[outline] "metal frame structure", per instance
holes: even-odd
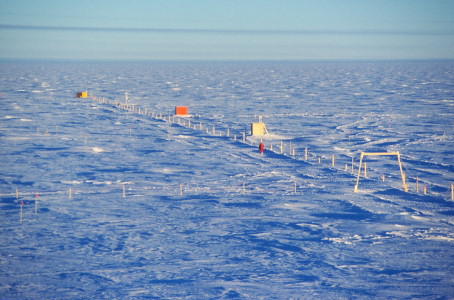
[[[357,177],[356,184],[354,188],[354,192],[357,192],[358,190],[359,181],[360,177],[363,158],[365,156],[397,156],[398,163],[402,179],[402,183],[404,191],[407,192],[408,188],[406,184],[405,174],[403,171],[400,154],[399,152],[372,152],[368,153],[364,152],[361,152],[360,156],[360,160]]]

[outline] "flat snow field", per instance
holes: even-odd
[[[454,295],[454,202],[451,198],[451,186],[454,182],[454,61],[358,62],[90,62],[0,61],[0,299],[407,299],[452,299]],[[400,152],[408,189],[405,193],[396,156],[366,156],[367,177],[362,173],[355,193],[360,152],[396,152]],[[269,133],[262,137],[250,136],[250,127],[261,115]],[[187,106],[190,114],[174,119],[174,106]],[[76,92],[89,91],[89,98],[75,98]],[[263,155],[257,150],[261,138],[266,148]]]

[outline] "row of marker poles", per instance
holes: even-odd
[[[20,200],[20,223],[24,222],[23,221],[23,208],[24,202]],[[35,206],[34,213],[37,214],[38,212],[38,206],[39,196],[36,192],[35,197]],[[451,200],[454,200],[454,184],[450,185],[451,196]],[[126,196],[126,189],[125,185],[122,185],[122,197],[125,198]],[[293,192],[297,194],[297,183],[295,180],[293,183]],[[179,195],[182,196],[183,194],[183,184],[179,184]],[[419,190],[419,180],[420,179],[416,178],[416,191],[418,194]],[[68,192],[69,194],[69,199],[72,199],[72,188],[69,188]],[[427,193],[427,189],[425,184],[423,187],[423,192],[425,196]],[[246,189],[245,188],[245,184],[243,181],[242,188],[242,193],[244,193]],[[17,188],[16,190],[16,197],[18,200],[19,196],[19,192]],[[382,175],[382,179],[384,180],[384,175]]]
[[[92,99],[93,99],[101,103],[110,103],[115,105],[115,106],[124,108],[131,111],[136,111],[140,114],[147,115],[165,120],[162,116],[162,111],[159,116],[153,112],[149,114],[146,109],[141,109],[140,107],[136,109],[134,105],[127,104],[122,104],[117,101],[109,101],[105,98],[100,98],[92,95]],[[290,149],[289,151],[291,156],[295,157],[295,149],[290,140]],[[451,183],[451,200],[454,200],[454,185]],[[304,160],[308,161],[308,150],[306,146],[304,153]],[[334,153],[331,158],[331,166],[335,168],[335,158]],[[283,140],[280,143],[280,154],[284,154]],[[367,178],[367,164],[365,161],[364,166],[364,177]],[[175,117],[169,114],[168,119],[169,122],[175,122]],[[416,178],[416,192],[419,193],[419,180],[420,179]],[[351,168],[351,172],[354,173],[354,159],[352,156]],[[427,192],[427,186],[423,184],[423,192],[426,196]],[[243,136],[242,141],[246,143],[246,134],[244,131],[242,134]],[[212,127],[212,134],[215,135],[216,131],[214,124]],[[227,129],[226,137],[230,137],[230,129]],[[385,180],[385,176],[386,175],[382,174],[381,178],[384,183]],[[191,124],[189,119],[187,127],[191,128]],[[201,122],[199,125],[201,130],[204,128]],[[321,158],[319,155],[318,160],[319,165],[321,162]],[[123,185],[123,197],[125,197],[125,190]],[[344,170],[347,171],[348,167],[346,163]],[[270,146],[270,150],[273,150],[272,143]],[[183,126],[187,126],[184,120],[183,122]],[[180,124],[180,118],[178,118],[178,124]],[[180,188],[180,194],[182,194],[181,186]],[[208,127],[206,130],[208,134],[209,132]],[[236,135],[234,135],[234,140],[236,140]],[[86,135],[85,137],[85,146],[86,144]],[[18,198],[17,193],[15,198]],[[127,94],[126,96],[126,103],[127,101]],[[194,130],[196,127],[194,124]],[[71,193],[70,198],[71,200]]]
[[[118,100],[110,101],[109,102],[106,98],[102,98],[91,95],[92,99],[101,103],[108,103],[120,108],[131,111],[136,112],[140,114],[150,116],[157,119],[161,119],[175,124],[175,117],[169,114],[168,117],[163,116],[162,112],[158,113],[152,112],[148,112],[147,109],[143,109],[139,107],[136,108],[134,104],[129,104],[127,101],[127,94],[126,97],[126,103],[119,102]],[[195,129],[197,129],[197,125],[194,124],[192,128],[190,119],[186,125],[186,121],[181,122],[181,118],[177,117],[177,123],[180,125]],[[216,135],[218,132],[213,124],[211,132],[212,135]],[[230,137],[231,133],[229,128],[226,131],[226,137]],[[199,122],[199,129],[203,131],[203,124]],[[246,137],[244,132],[243,141],[246,142]],[[209,129],[207,127],[205,132],[210,133]],[[233,135],[234,140],[236,141],[236,135]],[[222,132],[219,132],[219,136],[222,136]]]
[[[290,155],[295,156],[295,149],[293,146],[291,140],[290,142]],[[368,178],[367,167],[367,162],[364,162],[364,178]],[[450,185],[451,196],[451,200],[454,200],[454,184]],[[331,157],[331,166],[335,168],[335,156],[334,153]],[[304,160],[308,161],[308,150],[306,146],[304,153]],[[419,193],[419,180],[420,179],[416,178],[416,192]],[[351,167],[351,172],[354,173],[354,159],[352,156]],[[280,154],[284,154],[283,147],[283,143],[281,140],[280,145]],[[423,194],[427,196],[427,186],[423,184]],[[381,178],[382,182],[386,181],[385,180],[385,175],[383,174],[382,173]],[[346,163],[344,170],[344,171],[348,171],[348,166]],[[319,165],[321,162],[321,158],[319,155],[318,160]],[[272,143],[270,146],[270,150],[272,150]]]

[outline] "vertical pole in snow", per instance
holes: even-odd
[[[367,164],[365,161],[364,166],[364,177],[367,178]]]
[[[22,209],[24,208],[22,208],[24,204],[22,200],[20,203],[20,222],[22,225],[23,217],[23,213]]]
[[[381,177],[383,183],[385,180],[385,176],[383,173]]]
[[[357,192],[358,190],[358,186],[361,172],[362,160],[364,155],[363,151],[360,156],[360,160],[359,164],[357,177],[356,184],[354,188],[354,192]],[[352,157],[352,162],[353,162],[353,158]],[[353,166],[353,165],[352,163],[352,168]]]
[[[226,134],[227,137],[230,137],[230,130],[228,127]]]
[[[19,191],[16,187],[16,193],[15,191],[16,199],[20,198],[19,197]]]
[[[304,157],[307,162],[308,159],[308,150],[306,146],[305,148]]]
[[[344,171],[348,171],[348,164],[345,164]]]
[[[122,188],[122,196],[123,198],[126,197],[125,189],[125,185],[123,183]]]
[[[321,162],[321,157],[318,157],[318,164],[322,163]]]
[[[180,194],[181,197],[183,194],[183,186],[181,183],[179,186]]]
[[[335,165],[335,157],[333,153],[332,158],[332,164],[331,164],[333,168]]]
[[[212,128],[212,134],[215,135],[215,125],[213,125]]]
[[[419,193],[419,179],[420,178],[416,177],[416,192]]]
[[[283,143],[281,140],[280,145],[280,154],[283,154]]]
[[[200,126],[200,130],[203,130],[203,126],[201,122],[199,125]]]
[[[38,208],[38,194],[35,194],[35,214],[37,214]]]
[[[352,156],[351,168],[351,172],[354,173],[354,159]]]
[[[243,142],[246,142],[246,134],[244,131],[242,134],[243,138]]]
[[[70,186],[68,193],[69,191],[69,199],[72,199],[72,189]]]
[[[425,184],[423,187],[423,191],[424,195],[427,195],[427,188]]]
[[[405,175],[403,171],[401,160],[400,154],[398,151],[397,154],[398,162],[399,166],[402,179],[402,184],[405,192],[409,191],[408,190],[408,188],[406,184],[406,180]]]
[[[297,191],[297,184],[298,183],[294,182],[294,193],[298,192]]]
[[[237,137],[235,133],[234,135],[233,138],[234,136],[234,141],[237,141]]]
[[[273,145],[274,144],[270,143],[270,151],[273,151]]]

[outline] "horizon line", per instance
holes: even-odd
[[[107,27],[87,27],[65,26],[31,25],[0,24],[0,29],[11,30],[42,30],[65,31],[91,31],[96,32],[100,31],[109,32],[132,32],[155,33],[177,33],[212,34],[269,34],[306,35],[316,34],[325,35],[454,35],[454,30],[441,31],[419,30],[335,30],[296,30],[248,29],[215,29],[187,28],[141,28]]]
[[[45,61],[54,62],[127,62],[201,62],[201,63],[205,62],[209,63],[212,62],[407,62],[430,61],[454,61],[454,58],[344,58],[346,59],[336,58],[328,59],[330,58],[308,59],[264,59],[176,59],[149,59],[145,58],[131,59],[120,59],[122,58],[114,59],[90,58],[4,58],[0,57],[0,61],[26,61],[47,62]]]

